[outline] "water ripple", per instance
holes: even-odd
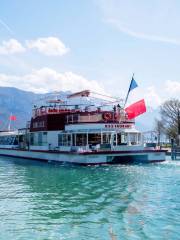
[[[7,239],[72,239],[98,239],[102,240],[111,239],[180,239],[178,234],[180,229],[180,174],[180,164],[176,161],[167,161],[161,164],[109,166],[81,167],[65,166],[53,164],[47,164],[25,160],[15,160],[7,158],[0,158],[0,224],[1,232],[0,239],[4,240]]]

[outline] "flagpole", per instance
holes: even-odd
[[[124,109],[125,107],[125,106],[127,102],[130,90],[131,86],[132,79],[134,79],[134,73],[133,73],[129,87],[125,100],[124,105]]]
[[[9,120],[8,130],[10,133],[11,126],[11,122],[12,112],[11,112]]]

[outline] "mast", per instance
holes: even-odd
[[[133,73],[131,81],[129,87],[125,100],[124,105],[124,109],[125,107],[125,106],[127,102],[129,95],[130,91],[137,87],[137,84],[134,79],[134,73]]]
[[[10,133],[11,129],[11,125],[12,117],[12,111],[9,118],[8,130]]]

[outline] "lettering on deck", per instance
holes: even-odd
[[[105,128],[132,128],[132,124],[105,124]]]

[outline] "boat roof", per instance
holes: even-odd
[[[0,136],[9,136],[22,135],[22,133],[19,133],[18,130],[14,130],[16,131],[2,131],[0,132]]]

